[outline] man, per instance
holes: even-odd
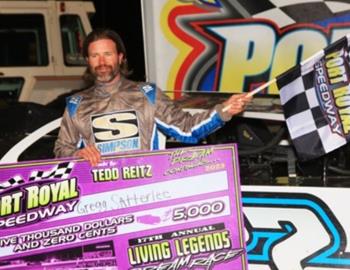
[[[193,115],[183,111],[172,102],[162,91],[152,84],[141,82],[136,82],[126,79],[128,72],[125,47],[118,34],[108,29],[96,29],[89,34],[84,41],[83,48],[83,54],[88,64],[88,73],[94,78],[94,85],[89,88],[70,97],[67,101],[67,106],[64,113],[59,134],[54,150],[56,157],[76,156],[89,160],[92,166],[96,166],[101,161],[101,155],[134,150],[151,150],[158,149],[157,129],[181,142],[190,143],[195,143],[220,127],[234,115],[241,113],[251,98],[245,94],[234,95],[222,104],[216,105],[213,109]]]

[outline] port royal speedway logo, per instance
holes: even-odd
[[[74,162],[65,162],[57,164],[48,170],[34,170],[26,181],[21,175],[17,175],[7,180],[1,182],[0,187],[0,229],[5,229],[23,226],[37,222],[67,213],[72,212],[77,204],[79,199],[80,193],[76,177],[68,177],[74,166]]]

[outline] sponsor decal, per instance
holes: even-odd
[[[243,192],[243,196],[242,200],[245,214],[245,225],[249,235],[247,242],[247,248],[249,264],[260,265],[267,265],[271,270],[284,269],[288,270],[297,269],[335,269],[344,268],[348,269],[350,266],[350,254],[348,251],[346,229],[344,225],[349,223],[343,219],[343,225],[328,204],[319,197],[309,193],[286,193],[275,191],[277,192]],[[337,200],[350,195],[345,189],[343,193],[339,190]],[[258,213],[263,211],[264,218],[260,218]],[[308,188],[310,192],[315,191],[317,194],[317,189]],[[276,188],[281,191],[287,189]],[[328,192],[323,190],[323,195]],[[332,192],[333,195],[337,194]]]
[[[156,25],[152,22],[146,22],[146,25],[151,25],[161,31],[155,42],[162,42],[161,52],[158,44],[149,48],[158,48],[154,55],[155,59],[151,61],[156,63],[161,75],[156,79],[161,88],[186,91],[191,90],[226,92],[248,92],[279,75],[345,35],[350,30],[350,9],[347,1],[308,1],[273,1],[265,0],[257,2],[252,0],[242,1],[191,1],[155,1],[154,8],[155,15],[161,12],[160,25]],[[271,94],[278,94],[277,85],[273,84],[264,92]],[[174,97],[181,97],[181,91],[176,91]],[[165,51],[171,56],[164,60]]]
[[[114,112],[95,115],[91,116],[92,129],[96,145],[102,154],[109,154],[118,152],[123,151],[136,150],[140,149],[139,125],[136,111],[132,110],[128,110],[124,111],[120,111]]]

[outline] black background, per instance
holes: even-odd
[[[142,29],[141,0],[93,0],[96,12],[92,18],[91,21],[93,28],[100,27],[106,27],[115,30],[122,38],[125,44],[127,52],[127,57],[129,65],[129,69],[133,71],[129,78],[134,80],[143,81],[145,80],[145,72],[144,51]]]

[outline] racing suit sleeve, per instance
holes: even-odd
[[[228,121],[233,117],[228,113],[222,111],[223,105],[219,104],[215,106],[212,109],[193,114],[186,112],[178,106],[166,95],[159,89],[157,89],[157,106],[155,114],[155,119],[158,129],[167,135],[172,137],[180,142],[187,143],[196,143],[200,140],[224,125],[226,121]]]
[[[77,148],[80,138],[79,132],[78,131],[74,125],[72,121],[72,119],[69,115],[68,110],[66,109],[63,115],[58,137],[55,143],[54,150],[55,157],[72,157],[74,154],[78,149]]]

